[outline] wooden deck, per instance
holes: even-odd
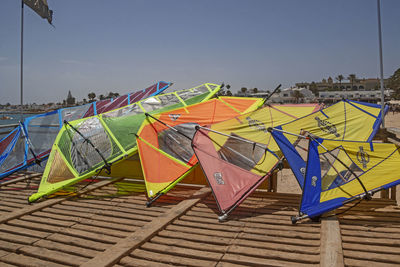
[[[179,186],[148,209],[144,206],[146,201],[143,184],[125,183],[123,178],[115,180],[102,179],[94,183],[78,185],[79,191],[75,194],[68,194],[33,204],[27,204],[27,197],[36,190],[41,177],[30,174],[31,179],[24,179],[22,174],[18,174],[7,184],[0,184],[0,266],[186,266],[367,266],[400,266],[400,208],[393,199],[374,199],[359,205],[344,214],[323,220],[319,223],[304,221],[295,225],[291,225],[290,216],[297,214],[300,195],[265,192],[255,192],[237,209],[232,213],[228,221],[220,223],[217,218],[217,208],[209,188]]]

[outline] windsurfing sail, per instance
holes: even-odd
[[[229,97],[218,97],[218,98],[186,107],[165,112],[152,116],[147,116],[146,120],[137,134],[137,140],[140,159],[149,200],[147,205],[149,205],[159,197],[167,192],[192,171],[197,162],[197,160],[191,147],[191,140],[195,131],[197,126],[204,126],[232,118],[244,113],[252,111],[260,107],[263,103],[263,99],[259,98]]]
[[[319,109],[319,104],[303,104],[299,105],[270,105],[258,110],[237,117],[233,119],[211,125],[210,127],[203,127],[198,129],[195,134],[192,142],[192,146],[208,182],[211,188],[218,207],[221,213],[220,220],[225,219],[230,212],[238,205],[259,185],[264,181],[267,176],[271,174],[274,168],[276,168],[282,156],[276,144],[268,131],[268,127],[286,123],[311,113]]]
[[[194,136],[193,143],[197,157],[212,189],[221,214],[220,219],[226,219],[229,213],[235,209],[251,193],[275,170],[283,157],[282,152],[267,129],[272,127],[300,134],[305,130],[315,135],[341,140],[353,140],[370,141],[378,130],[380,123],[380,105],[344,100],[331,106],[313,113],[309,109],[308,113],[302,112],[301,106],[292,105],[286,108],[284,112],[273,106],[262,109],[235,119],[213,125],[208,129],[199,129]],[[300,175],[305,172],[305,166],[297,166],[299,175],[295,176],[301,189],[304,183],[304,176]],[[304,148],[297,136],[290,136],[290,143],[300,150]],[[301,150],[300,155],[305,154]]]
[[[276,129],[300,135],[304,131],[322,138],[337,140],[372,141],[381,123],[381,106],[376,104],[357,102],[358,101],[343,100],[332,106],[322,110],[314,115],[306,118],[297,120],[283,125],[277,126]],[[298,153],[304,160],[306,157],[306,146],[303,139],[295,135],[288,135],[287,137]],[[295,176],[300,187],[303,189],[305,164],[299,164],[293,173]],[[389,107],[386,106],[384,111],[385,115]],[[275,138],[275,141],[280,139]],[[287,158],[288,162],[291,159]]]
[[[302,219],[319,217],[326,212],[331,211],[355,200],[370,199],[373,194],[378,191],[389,188],[400,183],[400,147],[394,144],[373,142],[343,141],[324,139],[305,133],[305,136],[297,136],[307,141],[307,156],[303,192],[300,206],[299,215],[292,217],[292,222],[294,223]],[[293,157],[296,152],[296,150],[285,137],[292,133],[283,133],[278,130],[273,130],[272,135],[281,147],[286,146],[284,154],[286,158],[292,158],[291,162],[301,161],[301,165],[304,163],[301,157]],[[296,168],[296,164],[290,163],[291,168]]]
[[[30,196],[29,201],[34,201],[41,197],[48,195],[60,189],[100,173],[104,169],[109,173],[111,169],[111,165],[130,157],[137,152],[136,140],[135,136],[145,118],[145,113],[153,114],[160,112],[190,105],[196,103],[208,100],[221,89],[220,85],[207,83],[191,89],[177,91],[148,98],[127,106],[98,115],[73,121],[65,122],[56,138],[37,193]]]
[[[46,160],[50,152],[51,147],[64,121],[71,121],[106,112],[119,107],[122,107],[153,95],[157,95],[167,89],[172,83],[161,81],[145,89],[117,97],[118,98],[103,100],[80,106],[65,108],[25,118],[24,122],[20,122],[18,127],[13,130],[6,136],[0,140],[0,179],[5,177],[16,171],[27,168],[34,164],[40,164],[41,161]]]

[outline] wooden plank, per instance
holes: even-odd
[[[254,234],[242,233],[237,237],[239,238],[248,240],[252,240],[263,241],[268,240],[268,242],[283,244],[301,245],[308,246],[320,246],[320,240],[312,239],[308,239],[292,238],[276,236],[270,236],[266,237],[262,235],[258,234]]]
[[[142,221],[138,221],[130,219],[113,217],[114,216],[106,216],[102,214],[97,214],[93,216],[92,219],[102,223],[103,222],[107,222],[111,224],[111,223],[119,226],[120,228],[118,229],[126,230],[128,231],[129,229],[137,227],[140,227],[144,225],[144,222]]]
[[[71,228],[66,228],[59,232],[68,235],[74,236],[91,240],[105,244],[114,244],[116,243],[121,239],[116,237],[106,234],[107,230],[102,233],[93,232],[86,230],[82,230]]]
[[[380,191],[380,194],[381,192],[380,197],[384,199],[389,199],[389,191],[388,189],[384,189]]]
[[[236,216],[239,214],[234,212],[230,217],[229,221],[246,222],[250,222],[264,224],[268,226],[273,225],[283,225],[292,229],[294,229],[290,219],[287,215],[283,216],[277,215],[277,213],[264,213],[256,214],[249,212],[246,214],[243,213],[244,216]],[[216,214],[212,212],[208,212],[202,208],[198,208],[198,204],[196,206],[186,213],[187,216],[192,216],[196,218],[209,218],[215,221],[216,219]],[[319,233],[320,229],[320,223],[310,223],[306,224],[298,224],[294,227],[300,231],[304,231],[301,229],[311,229],[315,232]],[[309,232],[308,230],[305,232]]]
[[[392,246],[382,246],[368,245],[364,245],[356,243],[348,243],[344,242],[343,244],[343,248],[344,250],[348,249],[349,250],[360,251],[371,252],[389,254],[395,254],[400,255],[400,247]]]
[[[184,239],[174,238],[166,238],[158,236],[156,236],[151,239],[149,244],[158,244],[167,245],[173,247],[181,247],[193,249],[201,249],[201,253],[204,251],[218,252],[221,253],[225,252],[226,248],[226,244],[221,245],[211,244],[204,242],[199,242],[198,240],[192,241],[188,241]],[[142,248],[146,248],[144,246],[143,244]]]
[[[61,243],[73,246],[96,250],[97,251],[103,251],[109,247],[110,247],[110,244],[105,244],[100,242],[89,240],[88,240],[83,237],[82,238],[73,236],[66,234],[61,234],[57,233],[49,236],[47,239],[50,240]]]
[[[330,217],[321,219],[321,240],[320,257],[321,261],[320,263],[321,267],[344,266],[342,243],[339,222],[336,217]]]
[[[229,262],[237,264],[243,264],[247,266],[266,266],[271,267],[269,266],[291,267],[302,267],[315,266],[319,266],[319,264],[308,264],[310,263],[305,264],[297,262],[291,262],[283,260],[279,260],[262,258],[249,256],[245,255],[230,253],[226,253],[221,260],[221,261],[225,262]]]
[[[396,201],[397,199],[397,186],[393,186],[392,188],[391,186],[391,195],[390,197],[391,199]]]
[[[276,192],[277,188],[277,172],[273,172],[271,176],[268,179],[268,191],[271,192]]]
[[[278,260],[289,261],[296,263],[316,264],[320,262],[320,255],[305,255],[301,253],[281,251],[277,247],[276,250],[270,249],[263,249],[251,247],[245,247],[241,245],[233,245],[228,248],[228,253],[233,253],[242,255],[246,255],[250,257],[254,257],[261,258]]]
[[[343,225],[342,220],[340,220],[340,224],[341,230],[363,231],[373,232],[390,233],[400,233],[400,227],[392,227],[389,225],[383,225],[376,227],[370,227],[362,225],[354,225],[344,224]]]
[[[101,214],[114,217],[131,219],[139,221],[139,220],[144,222],[145,223],[150,221],[156,217],[156,216],[149,216],[138,214],[130,214],[128,210],[128,212],[121,212],[114,210],[107,210],[109,211],[105,211]],[[158,216],[159,214],[156,215]]]
[[[38,223],[27,221],[22,220],[18,219],[16,219],[8,222],[9,225],[21,227],[26,227],[26,228],[49,233],[58,232],[63,230],[65,228],[62,226],[60,226],[48,224]]]
[[[15,267],[15,265],[4,263],[6,262],[1,262],[1,257],[5,255],[2,254],[4,253],[0,251],[0,262],[2,267]]]
[[[158,262],[156,262],[153,260],[146,260],[137,258],[133,258],[133,257],[128,256],[121,259],[120,263],[124,266],[141,267],[146,267],[150,266],[153,267],[171,267],[171,264],[166,264]]]
[[[220,262],[215,266],[218,267],[248,267],[248,264],[236,264],[229,262]]]
[[[150,261],[159,262],[167,264],[169,264],[172,266],[191,266],[198,267],[211,266],[215,265],[215,262],[207,260],[197,259],[168,255],[164,253],[160,253],[139,249],[135,249],[130,256],[148,260]],[[105,265],[100,265],[103,266]]]
[[[32,174],[24,175],[23,177],[15,178],[5,182],[0,183],[0,187],[6,186],[12,184],[14,184],[18,182],[33,178],[38,177],[43,175],[40,173],[35,173],[37,174]]]
[[[1,202],[0,200],[0,205],[2,206],[6,206],[12,208],[14,209],[12,210],[19,209],[20,209],[27,205],[28,204],[13,203],[15,202],[6,201],[2,200]]]
[[[167,230],[181,232],[186,234],[187,233],[191,233],[191,234],[195,233],[203,235],[219,237],[232,238],[236,237],[236,232],[233,232],[214,230],[203,229],[191,227],[190,226],[186,227],[178,225],[171,224],[166,227]]]
[[[304,232],[296,231],[293,226],[289,227],[285,227],[280,229],[278,229],[274,226],[263,228],[248,227],[246,223],[246,227],[243,231],[247,233],[252,233],[273,236],[300,237],[304,239],[319,239],[321,234],[314,232]],[[174,225],[180,226],[191,227],[199,229],[212,230],[216,230],[226,232],[234,232],[234,233],[238,232],[241,228],[237,226],[230,226],[224,223],[218,223],[215,219],[213,223],[198,223],[191,221],[184,221],[180,219],[174,222]]]
[[[171,256],[169,257],[179,256],[191,258],[194,260],[203,259],[201,260],[218,261],[223,255],[223,251],[219,252],[203,250],[202,246],[195,249],[179,246],[172,246],[161,244],[154,243],[150,242],[145,242],[141,247],[141,249],[160,253],[164,253],[166,257]]]
[[[12,253],[0,258],[0,261],[8,263],[13,265],[20,266],[37,266],[56,267],[65,267],[65,265],[47,261],[39,259],[33,257],[29,257],[21,254],[16,254]]]
[[[73,229],[77,229],[85,231],[90,232],[101,234],[105,234],[108,236],[110,236],[120,238],[124,238],[130,232],[121,231],[113,229],[111,229],[102,225],[98,226],[91,225],[87,225],[85,221],[85,224],[81,223],[77,224],[72,227]]]
[[[351,236],[342,236],[342,238],[343,242],[356,243],[362,244],[365,245],[375,245],[394,246],[400,246],[400,240],[396,239],[378,238],[359,237]]]
[[[10,252],[0,249],[0,258],[8,254],[10,254]]]
[[[93,213],[81,213],[69,210],[59,209],[52,207],[47,207],[41,211],[51,214],[61,215],[65,216],[74,217],[78,219],[79,221],[83,219],[81,218],[91,218],[93,215]]]
[[[242,207],[236,209],[230,214],[229,219],[240,220],[248,218],[253,217],[257,214],[258,219],[261,220],[265,218],[270,218],[282,224],[291,225],[290,216],[297,215],[299,211],[296,211],[293,207],[293,211],[287,210],[281,207],[275,209],[267,208],[261,208],[257,209],[257,213],[253,208],[246,207]],[[199,216],[199,212],[204,213],[200,216],[204,215],[212,218],[217,218],[216,212],[215,212],[208,207],[206,208],[195,207],[192,211]]]
[[[26,246],[22,248],[21,248],[19,252],[25,254],[23,255],[29,256],[43,260],[53,262],[59,263],[65,265],[79,266],[81,264],[87,261],[88,259],[86,258],[61,252],[41,247],[31,246]]]
[[[394,233],[388,234],[384,232],[383,233],[381,232],[367,231],[369,232],[363,231],[358,231],[346,230],[342,230],[341,232],[343,236],[353,236],[360,237],[379,238],[396,239],[400,239],[400,232],[398,233]]]
[[[84,267],[110,266],[118,262],[123,257],[129,254],[133,250],[152,238],[156,234],[173,220],[185,213],[189,209],[205,197],[212,191],[208,188],[203,188],[196,192],[192,197],[181,202],[166,213],[159,217],[155,217],[152,221],[136,231],[109,249],[105,252],[98,255],[88,262],[82,265]]]
[[[344,261],[344,262],[346,266],[363,267],[370,266],[389,267],[399,267],[399,265],[398,264],[388,263],[379,262],[379,263],[366,260],[353,259],[349,258],[345,258]]]
[[[37,241],[39,239],[22,235],[9,233],[5,232],[0,232],[0,240],[8,241],[8,242],[24,244],[28,245],[33,243]]]
[[[114,236],[117,236],[122,235],[122,237],[126,237],[127,233],[127,232],[131,232],[135,231],[138,227],[137,225],[128,225],[112,221],[116,218],[108,217],[105,218],[109,218],[109,221],[103,220],[99,220],[99,216],[93,216],[92,219],[86,219],[81,221],[80,224],[82,224],[99,227],[100,231],[107,231],[108,234],[110,234],[109,230],[114,231],[119,231],[119,234]],[[80,227],[78,226],[73,226],[78,228]]]
[[[18,244],[7,241],[0,240],[0,249],[6,251],[13,252],[17,252],[17,250],[23,246],[25,245],[21,244]]]
[[[9,223],[18,224],[22,226],[29,225],[29,224],[36,225],[40,230],[44,223],[45,224],[50,225],[54,227],[68,227],[72,226],[76,222],[66,221],[50,218],[44,218],[36,216],[29,215],[25,215],[27,216],[23,216],[21,219],[17,219],[10,221],[9,222]]]
[[[106,180],[93,185],[89,186],[84,190],[83,190],[74,196],[70,196],[65,198],[59,198],[51,199],[41,202],[32,205],[25,208],[19,209],[7,214],[4,214],[0,216],[0,224],[2,224],[13,219],[19,218],[20,217],[24,215],[30,214],[36,211],[38,211],[50,206],[60,203],[68,199],[71,199],[77,196],[85,194],[94,190],[110,184],[114,183],[123,179],[122,176],[121,178],[117,178],[112,180]]]
[[[244,228],[242,232],[249,233],[268,236],[276,236],[292,238],[310,239],[319,240],[320,238],[320,234],[318,233],[304,233],[296,231],[295,229],[291,230],[272,230],[266,229],[248,228]]]
[[[84,257],[88,258],[88,259],[93,257],[98,251],[92,249],[80,247],[73,245],[69,245],[49,240],[43,239],[33,244],[36,246],[63,252],[66,253]]]
[[[0,231],[5,232],[7,232],[21,235],[28,236],[36,238],[42,238],[42,239],[48,236],[49,234],[49,233],[41,231],[38,231],[32,230],[24,226],[22,227],[18,227],[5,224],[1,225],[0,226]]]
[[[348,258],[366,260],[372,262],[384,262],[388,263],[399,264],[400,266],[400,256],[397,254],[386,254],[382,253],[364,252],[359,251],[345,250],[344,253],[345,258]]]
[[[285,251],[286,252],[291,252],[314,255],[318,255],[319,258],[320,248],[315,246],[306,246],[303,244],[296,245],[290,244],[281,245],[277,245],[277,243],[272,242],[268,239],[263,241],[249,240],[238,238],[233,241],[233,245],[234,244],[251,248],[256,248],[272,250],[279,250],[283,255]]]
[[[179,220],[186,221],[194,222],[203,223],[210,225],[214,224],[224,226],[230,226],[243,227],[244,225],[249,228],[254,228],[274,230],[293,230],[293,225],[291,224],[284,225],[278,224],[273,220],[264,220],[261,222],[253,222],[250,220],[229,220],[224,222],[220,222],[216,223],[216,219],[212,218],[198,217],[194,212],[189,213],[188,211],[187,215],[182,216]],[[296,231],[300,232],[311,233],[319,233],[320,229],[316,227],[311,227],[304,225],[296,225]]]
[[[192,234],[188,233],[183,233],[178,231],[174,231],[164,230],[160,232],[159,231],[158,236],[168,238],[185,240],[197,242],[203,242],[214,245],[224,245],[228,244],[231,240],[230,238],[218,237],[217,236],[203,235],[195,233]]]

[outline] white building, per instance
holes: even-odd
[[[319,100],[321,101],[334,102],[344,98],[345,99],[357,100],[367,102],[375,102],[380,101],[381,97],[381,91],[377,90],[370,90],[368,91],[323,91],[319,92]],[[389,98],[391,93],[392,93],[392,90],[384,90],[385,98]]]
[[[305,103],[316,102],[316,98],[314,94],[310,90],[306,88],[301,88],[295,87],[293,88],[288,88],[284,89],[279,93],[274,94],[270,99],[272,102],[277,103]]]

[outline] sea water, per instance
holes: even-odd
[[[17,113],[0,113],[0,126],[3,125],[13,125],[18,124],[21,119],[21,114]],[[15,128],[16,127],[8,127],[6,128],[0,128],[0,139],[4,138],[11,130]],[[36,114],[28,113],[24,113],[23,115],[22,113],[23,118],[29,117],[34,115]],[[11,119],[1,119],[5,117],[9,117]]]

